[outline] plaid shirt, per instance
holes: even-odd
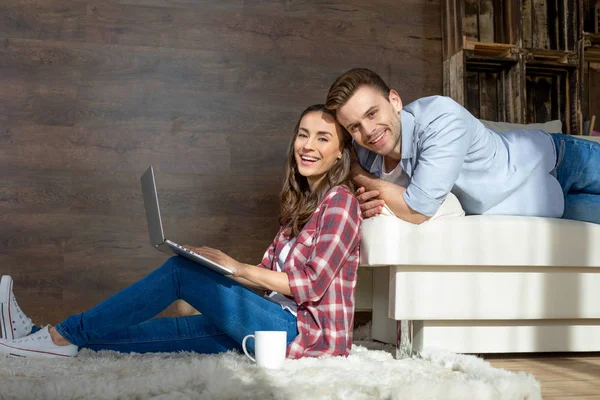
[[[346,187],[337,186],[329,190],[316,210],[296,238],[296,242],[292,246],[282,269],[289,276],[289,282],[294,301],[298,304],[297,323],[299,334],[288,347],[287,354],[289,358],[312,357],[327,355],[348,355],[352,345],[352,338],[355,302],[355,291],[359,258],[360,226],[362,219],[358,201]],[[283,226],[264,255],[263,260],[259,266],[276,271],[279,253],[291,239],[283,233]]]

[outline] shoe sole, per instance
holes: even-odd
[[[12,289],[13,281],[11,277],[7,275],[3,275],[0,281],[0,332],[3,339],[13,340],[14,338],[11,313],[10,306],[10,294]]]
[[[50,352],[35,350],[20,349],[0,342],[0,352],[8,356],[22,358],[70,358],[74,357],[78,354],[76,353],[73,355],[63,354]]]

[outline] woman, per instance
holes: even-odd
[[[236,271],[230,279],[181,257],[173,257],[140,281],[124,289],[90,310],[70,317],[54,327],[34,328],[31,334],[31,321],[21,311],[12,292],[12,279],[5,275],[0,286],[1,315],[13,315],[1,321],[4,340],[0,340],[0,352],[25,357],[76,357],[79,348],[133,352],[191,351],[202,353],[217,353],[240,348],[241,339],[257,330],[287,330],[288,357],[293,358],[333,355],[347,355],[351,347],[361,219],[359,205],[352,193],[349,178],[351,139],[335,120],[334,116],[321,105],[314,105],[306,109],[301,115],[287,154],[285,180],[281,193],[280,230],[258,266],[241,263],[218,250],[205,247],[189,247],[198,253]],[[151,318],[178,299],[183,299],[200,311],[201,315],[172,318]],[[248,348],[254,352],[252,340]]]

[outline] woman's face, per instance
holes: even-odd
[[[305,115],[300,122],[298,131],[294,143],[294,155],[298,168],[298,172],[308,180],[311,190],[324,178],[326,174],[342,156],[342,147],[343,139],[341,129],[333,117],[320,111],[315,111]]]

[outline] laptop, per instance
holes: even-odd
[[[141,183],[151,245],[160,251],[169,254],[175,254],[186,258],[194,262],[212,270],[222,275],[232,275],[233,271],[230,269],[212,261],[170,240],[165,238],[163,230],[153,168],[151,165],[144,173],[141,178]]]

